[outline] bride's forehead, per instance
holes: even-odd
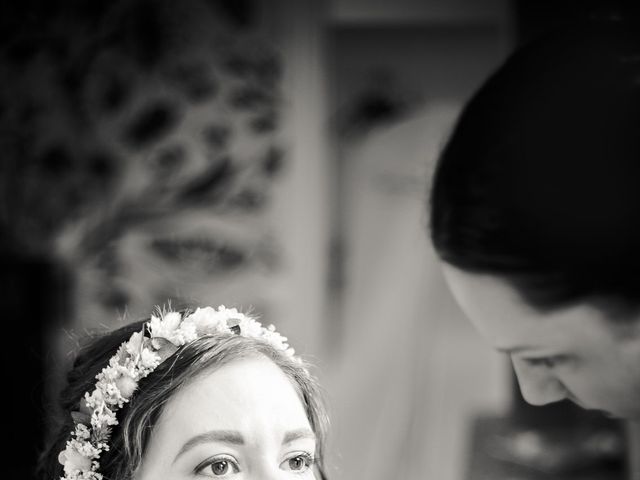
[[[194,450],[208,456],[219,447],[241,449],[246,455],[279,452],[293,432],[307,432],[312,443],[308,448],[315,449],[315,435],[298,394],[287,376],[269,359],[260,357],[233,361],[195,379],[170,398],[153,430],[145,462],[151,465],[165,465],[195,439],[204,438]]]
[[[165,410],[166,416],[174,416],[183,421],[201,422],[205,416],[213,423],[225,424],[251,421],[255,416],[268,415],[271,420],[306,419],[306,415],[298,394],[291,381],[275,363],[265,357],[252,357],[233,361],[209,372],[205,372],[189,383],[170,400]]]

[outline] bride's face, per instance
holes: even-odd
[[[152,435],[136,480],[164,479],[168,480],[213,478],[238,480],[253,479],[315,479],[313,464],[316,440],[300,400],[290,381],[275,364],[265,358],[251,358],[235,361],[197,379],[175,395],[167,404]]]

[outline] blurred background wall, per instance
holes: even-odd
[[[464,101],[519,42],[550,22],[575,14],[577,2],[538,2],[538,9],[505,0],[232,0],[31,1],[2,3],[0,118],[3,158],[0,168],[0,247],[2,288],[10,346],[3,350],[3,365],[8,367],[6,382],[17,387],[5,409],[25,419],[10,432],[26,446],[10,468],[13,478],[27,478],[46,428],[45,418],[76,344],[76,334],[146,317],[155,305],[171,301],[174,306],[213,304],[251,308],[288,335],[293,345],[318,365],[333,420],[329,464],[330,479],[379,479],[570,478],[577,459],[614,460],[597,478],[620,478],[620,436],[605,436],[610,450],[567,450],[572,438],[555,443],[512,421],[523,407],[506,360],[484,345],[457,309],[445,286],[427,238],[426,197],[435,160]],[[550,450],[566,454],[561,462],[551,463]],[[552,418],[568,415],[564,406]],[[583,422],[570,410],[574,425]]]
[[[337,363],[329,382],[334,410],[334,448],[338,478],[424,478],[457,479],[466,475],[471,419],[478,410],[500,410],[508,401],[508,372],[500,357],[483,348],[452,302],[426,238],[427,231],[426,204],[429,177],[439,151],[465,99],[503,58],[509,48],[509,11],[506,2],[335,2],[330,7],[329,46],[331,121],[334,158],[333,253],[337,255],[332,300],[333,317],[341,319],[342,327],[337,336],[341,351],[331,358]]]

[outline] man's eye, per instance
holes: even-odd
[[[531,366],[540,366],[548,368],[553,368],[557,366],[560,361],[560,357],[543,357],[539,358],[528,358],[524,360]]]
[[[314,462],[312,455],[305,453],[299,453],[287,458],[281,465],[282,470],[292,471],[297,473],[301,473],[306,471],[313,466]]]

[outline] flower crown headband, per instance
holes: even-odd
[[[96,377],[95,390],[86,393],[80,403],[79,411],[72,412],[75,427],[64,449],[57,458],[63,466],[65,475],[61,480],[102,480],[103,476],[99,471],[100,467],[99,459],[103,451],[108,451],[112,427],[118,424],[116,412],[131,399],[141,379],[146,377],[182,346],[204,336],[219,333],[236,334],[241,336],[259,339],[296,360],[301,361],[287,343],[287,338],[276,332],[274,326],[264,327],[256,320],[233,309],[221,306],[216,309],[210,307],[198,308],[193,312],[158,311],[158,315],[152,315],[141,331],[133,333],[130,338],[119,347],[116,354],[110,358],[108,365]]]

